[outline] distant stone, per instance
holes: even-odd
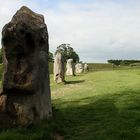
[[[39,120],[44,118],[48,118],[52,116],[52,112],[50,94],[50,86],[48,64],[48,51],[49,47],[48,42],[48,33],[46,25],[44,22],[44,16],[35,13],[26,7],[25,6],[18,10],[10,22],[4,26],[2,33],[2,45],[4,53],[4,67],[3,88],[0,97],[0,116],[6,117],[8,121],[5,121],[5,123],[10,122],[12,126],[16,124],[21,125],[28,125],[34,123]],[[4,117],[2,121],[0,117],[0,125],[4,119]]]
[[[85,63],[84,66],[84,72],[88,72],[89,71],[88,64]]]
[[[81,63],[77,63],[75,66],[75,71],[77,74],[81,74],[83,71],[83,64]]]
[[[74,66],[73,59],[69,59],[67,60],[66,69],[66,75],[70,75],[74,76],[75,74],[74,73],[75,69]]]
[[[55,79],[56,83],[60,83],[65,81],[65,71],[64,64],[64,60],[61,54],[62,53],[57,52],[56,56],[55,54],[54,67],[54,81]]]

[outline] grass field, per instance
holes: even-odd
[[[10,129],[6,130],[1,130],[0,136],[0,140],[17,140],[15,139],[24,140],[51,140],[54,136],[61,139],[62,137],[66,140],[140,140],[140,69],[131,69],[127,70],[121,70],[103,71],[93,72],[72,77],[66,77],[67,84],[60,84],[56,85],[53,81],[52,74],[51,77],[51,82],[52,98],[53,110],[54,114],[53,119],[48,121],[44,120],[44,121],[36,125],[25,128]]]

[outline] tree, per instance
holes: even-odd
[[[140,60],[108,60],[108,64],[109,63],[116,65],[122,65],[122,66],[126,65],[127,66],[134,63],[140,63]]]
[[[71,46],[70,48],[70,44],[62,44],[58,46],[56,51],[55,54],[58,52],[60,52],[64,58],[65,63],[67,61],[65,60],[72,58],[74,62],[74,63],[79,62],[79,56],[74,50]]]
[[[116,65],[120,65],[122,61],[123,60],[108,60],[108,64],[109,63]]]

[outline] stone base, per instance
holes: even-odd
[[[49,101],[46,100],[49,99],[46,95],[47,94],[42,94],[41,96],[38,92],[38,94],[28,95],[23,95],[22,97],[20,93],[20,96],[16,95],[1,95],[0,98],[0,125],[9,126],[19,125],[23,126],[25,125],[29,125],[40,120],[44,118],[50,118],[52,115],[51,105]]]

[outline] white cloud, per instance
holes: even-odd
[[[140,5],[140,1],[136,0],[132,1],[126,1],[126,3],[116,3],[110,0],[97,1],[90,3],[86,2],[86,4],[81,2],[76,4],[71,2],[60,1],[60,2],[57,6],[46,9],[40,7],[39,3],[34,1],[34,6],[32,1],[28,2],[27,0],[21,0],[20,2],[17,0],[8,0],[5,2],[0,1],[0,5],[2,5],[0,11],[0,17],[2,22],[0,24],[0,29],[6,23],[7,23],[18,8],[22,5],[27,5],[37,12],[42,13],[45,17],[49,32],[50,38],[50,50],[54,52],[59,44],[64,43],[70,43],[75,50],[79,53],[81,60],[86,61],[94,62],[98,61],[99,62],[103,62],[109,59],[140,59],[139,55],[140,53],[140,18],[139,20],[140,11],[139,7]]]
[[[56,47],[56,42],[66,41],[72,43],[72,45],[81,55],[84,61],[88,60],[93,61],[102,60],[100,61],[106,60],[111,58],[118,59],[139,59],[140,47],[140,19],[138,18],[140,13],[139,7],[140,3],[138,3],[132,7],[127,5],[123,5],[111,3],[96,3],[84,5],[80,4],[77,5],[66,3],[59,6],[61,11],[60,13],[53,12],[55,13],[49,13],[48,18],[49,22],[48,26],[52,29],[51,27],[55,27],[53,31],[50,30],[52,34],[51,39],[51,44],[54,44],[53,49]]]

